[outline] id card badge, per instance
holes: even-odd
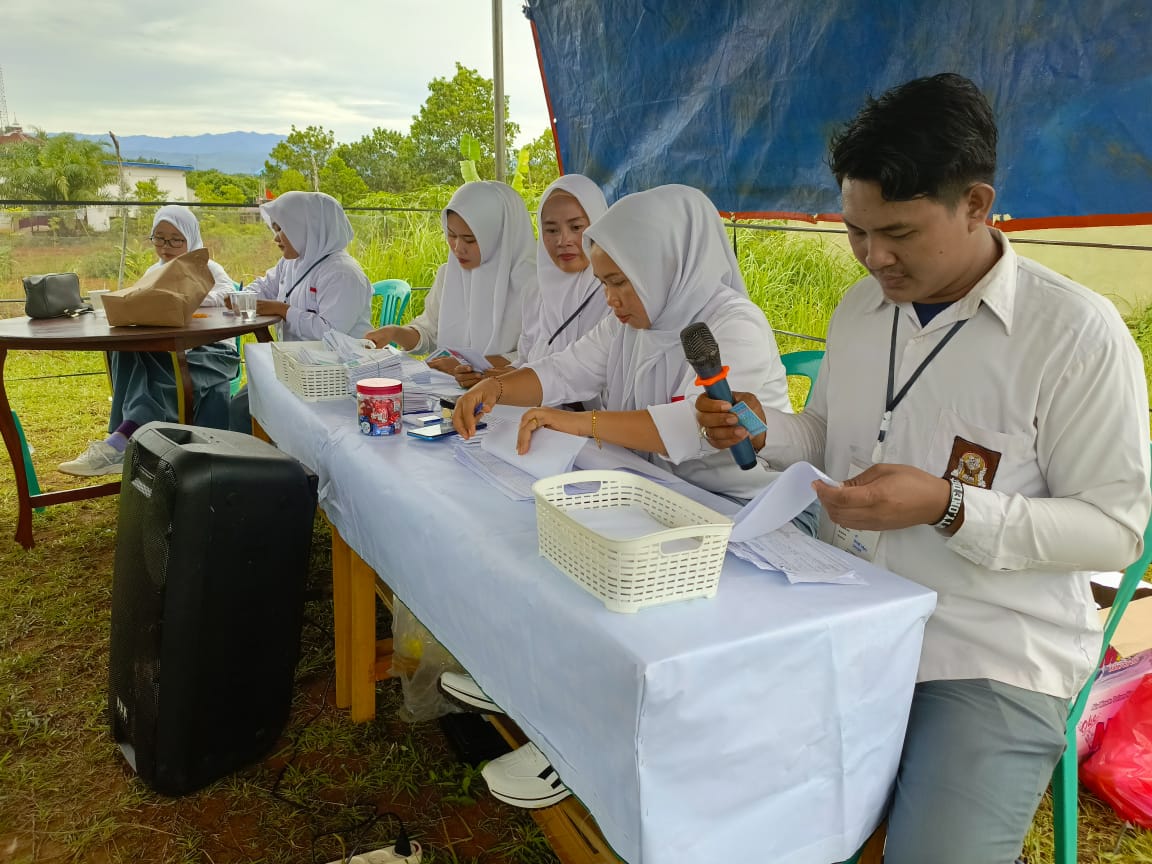
[[[877,531],[847,528],[833,523],[833,535],[831,541],[833,545],[871,563],[876,555],[881,532]],[[861,473],[873,464],[870,460],[862,458],[857,448],[853,446],[851,465],[848,476],[849,479]]]

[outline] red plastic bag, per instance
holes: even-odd
[[[1110,805],[1122,819],[1152,830],[1152,675],[1146,675],[1105,729],[1100,746],[1080,767],[1080,776],[1085,785]]]

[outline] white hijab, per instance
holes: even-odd
[[[275,222],[298,254],[298,258],[286,261],[285,278],[280,287],[281,297],[286,292],[326,256],[344,252],[355,234],[339,201],[327,194],[315,192],[289,191],[259,207],[263,218],[270,228]]]
[[[565,192],[577,200],[591,224],[602,217],[608,208],[600,187],[589,178],[578,174],[568,174],[554,181],[544,192],[540,199],[537,221],[540,231],[536,254],[538,295],[527,297],[523,327],[531,335],[529,356],[520,358],[521,363],[532,361],[562,350],[588,332],[608,314],[609,310],[602,297],[594,297],[586,303],[590,295],[601,294],[600,285],[590,266],[577,274],[567,273],[558,268],[543,245],[543,208],[549,197],[556,192]],[[556,333],[583,304],[583,308],[562,331]],[[550,346],[548,340],[556,334]]]
[[[437,325],[437,344],[442,347],[459,347],[480,350],[486,355],[506,354],[515,350],[521,331],[523,295],[535,278],[534,240],[530,218],[522,198],[508,185],[494,181],[468,182],[457,189],[441,216],[442,226],[447,234],[447,214],[451,210],[467,223],[479,246],[481,262],[477,268],[465,271],[453,254],[443,268],[443,288]]]
[[[667,185],[623,197],[584,232],[585,249],[593,242],[611,257],[636,291],[652,323],[645,331],[621,324],[623,368],[609,371],[608,410],[635,410],[666,402],[685,376],[687,367],[680,341],[680,331],[692,322],[713,320],[727,313],[747,314],[747,290],[717,210],[704,192],[682,185]]]
[[[186,243],[185,252],[193,251],[204,247],[199,224],[197,218],[189,208],[181,205],[169,204],[160,208],[155,215],[152,225],[153,233],[161,222],[165,222],[176,228],[185,237]]]

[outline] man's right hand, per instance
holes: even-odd
[[[733,403],[710,398],[705,392],[696,399],[696,417],[703,435],[715,449],[728,449],[748,437],[748,431],[739,424],[737,416],[731,412]],[[736,402],[743,402],[763,421],[765,417],[764,409],[755,394],[743,392],[735,392],[732,396]],[[765,445],[766,433],[761,433],[752,439],[753,448],[758,451]]]

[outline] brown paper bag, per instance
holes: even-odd
[[[103,300],[109,326],[139,325],[183,327],[190,322],[194,313],[214,285],[214,278],[208,267],[209,253],[205,247],[181,255],[164,266],[145,274],[135,285],[105,294]]]

